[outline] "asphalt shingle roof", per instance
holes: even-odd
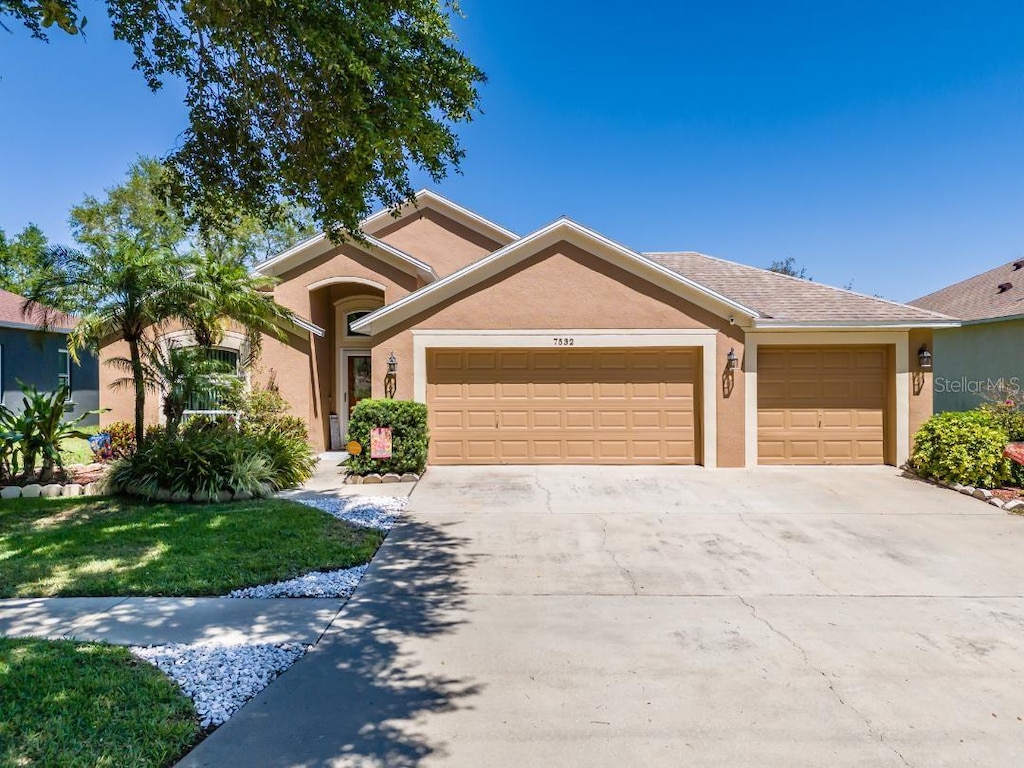
[[[944,313],[965,321],[998,318],[1024,314],[1024,259],[1018,259],[942,289],[926,296],[913,300],[911,304],[922,308]],[[1012,286],[1001,291],[1000,286],[1008,283]]]
[[[0,323],[9,324],[20,326],[26,325],[38,328],[42,326],[44,319],[44,313],[42,309],[37,307],[28,317],[22,312],[26,299],[20,295],[0,289]],[[78,319],[67,315],[61,314],[51,318],[51,327],[58,327],[62,329],[73,328]]]
[[[645,253],[648,258],[739,303],[756,310],[766,319],[799,323],[901,324],[928,323],[952,319],[943,314],[923,308],[910,306],[822,284],[720,259],[695,252]]]

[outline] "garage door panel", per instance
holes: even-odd
[[[628,388],[625,381],[619,381],[615,382],[597,382],[597,389],[598,397],[603,401],[614,400],[618,400],[622,401],[627,399],[627,392]]]
[[[598,367],[604,371],[625,371],[627,367],[628,356],[625,352],[613,351],[601,351],[597,352]]]
[[[758,350],[758,456],[761,464],[875,464],[884,462],[888,376],[888,353],[885,347],[850,347],[763,347]]]
[[[562,445],[560,440],[537,440],[532,442],[534,458],[544,461],[554,461],[562,458]]]
[[[499,353],[498,361],[501,369],[509,372],[525,370],[529,368],[529,355],[527,351],[523,350],[502,350]]]
[[[438,463],[695,463],[699,353],[692,349],[590,350],[428,350],[427,396],[432,434],[431,461]],[[454,368],[455,355],[474,361],[474,367]],[[439,370],[433,361],[443,359],[447,367]]]
[[[573,399],[591,401],[595,399],[595,387],[593,382],[569,382],[564,385],[564,399]]]
[[[632,386],[632,401],[644,399],[651,400],[659,400],[661,397],[661,388],[658,382],[634,382]]]
[[[533,420],[533,428],[538,430],[549,429],[561,429],[563,425],[563,411],[557,411],[539,410],[531,412]]]
[[[499,382],[497,385],[497,391],[499,398],[506,401],[511,400],[527,400],[529,397],[529,385],[525,382]]]
[[[511,440],[503,439],[500,443],[500,455],[503,460],[512,462],[525,460],[529,458],[529,453],[530,443],[526,440]]]
[[[477,429],[493,429],[497,421],[497,414],[492,410],[471,410],[466,412],[467,421],[466,428],[472,430]]]
[[[440,439],[431,441],[431,449],[439,459],[445,459],[456,458],[462,456],[464,452],[462,441],[458,440],[448,440]]]
[[[559,401],[562,397],[562,385],[558,382],[541,382],[533,384],[530,388],[533,400],[552,400]]]
[[[595,412],[588,410],[568,410],[565,412],[566,420],[565,425],[567,429],[577,429],[594,430],[596,425]]]
[[[682,381],[676,382],[670,381],[664,383],[664,394],[665,398],[678,399],[691,399],[693,396],[693,384],[690,382]]]
[[[629,442],[625,440],[601,440],[598,445],[599,451],[598,459],[606,461],[614,461],[617,463],[625,463],[629,458]]]
[[[695,414],[692,408],[684,410],[668,410],[664,411],[664,420],[663,427],[666,429],[676,429],[687,428],[692,430],[695,425]]]
[[[692,457],[695,453],[696,449],[695,443],[691,441],[666,440],[664,443],[664,454],[670,459],[684,464],[688,457]]]
[[[498,423],[502,429],[528,429],[530,425],[529,412],[525,410],[504,410],[500,412]]]
[[[603,430],[614,429],[620,430],[629,428],[629,412],[622,410],[601,410],[597,412],[598,428]]]
[[[497,443],[492,440],[479,440],[471,439],[465,441],[467,454],[471,459],[482,460],[493,460],[497,458]]]

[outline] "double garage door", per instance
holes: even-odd
[[[697,462],[699,379],[699,351],[692,349],[601,349],[437,349],[428,351],[427,392],[431,437],[430,460],[435,464],[690,464]]]
[[[700,352],[694,348],[645,349],[429,349],[427,360],[427,391],[431,436],[430,462],[437,464],[692,464],[700,462]],[[757,423],[747,427],[757,430],[758,464],[880,464],[892,459],[888,456],[890,353],[887,347],[835,346],[758,347]]]

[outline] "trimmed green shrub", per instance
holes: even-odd
[[[982,405],[980,410],[990,414],[997,423],[1006,431],[1009,442],[1024,442],[1024,412],[1018,408],[1013,400],[1008,400],[998,403],[991,403]],[[1024,466],[1011,461],[1011,481],[1014,486],[1024,487]]]
[[[427,422],[427,409],[424,404],[412,401],[385,399],[363,399],[356,405],[349,420],[347,441],[357,441],[363,448],[362,454],[350,456],[347,462],[350,471],[358,476],[374,473],[421,473],[426,467],[429,440]],[[392,457],[388,459],[371,459],[370,454],[370,430],[378,427],[390,427],[392,431]]]
[[[987,409],[963,412],[947,412],[934,415],[916,432],[914,449],[909,461],[910,466],[922,475],[944,481],[982,488],[994,488],[1011,478],[1011,462],[1003,454],[1008,438],[1007,432],[994,415]]]

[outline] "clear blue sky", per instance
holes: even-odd
[[[437,190],[518,232],[527,232],[565,214],[639,250],[691,249],[758,266],[792,255],[817,280],[905,301],[1024,254],[1024,8],[1018,3],[653,2],[636,4],[523,0],[516,4],[462,0],[468,18],[457,23],[462,45],[490,77],[483,91],[483,114],[461,131],[468,155],[462,171]],[[34,220],[54,239],[66,238],[66,211],[85,194],[116,183],[136,154],[159,154],[172,147],[185,122],[178,89],[150,95],[123,45],[112,40],[101,4],[89,3],[89,40],[55,38],[47,47],[18,30],[0,35],[0,224],[9,234]]]

